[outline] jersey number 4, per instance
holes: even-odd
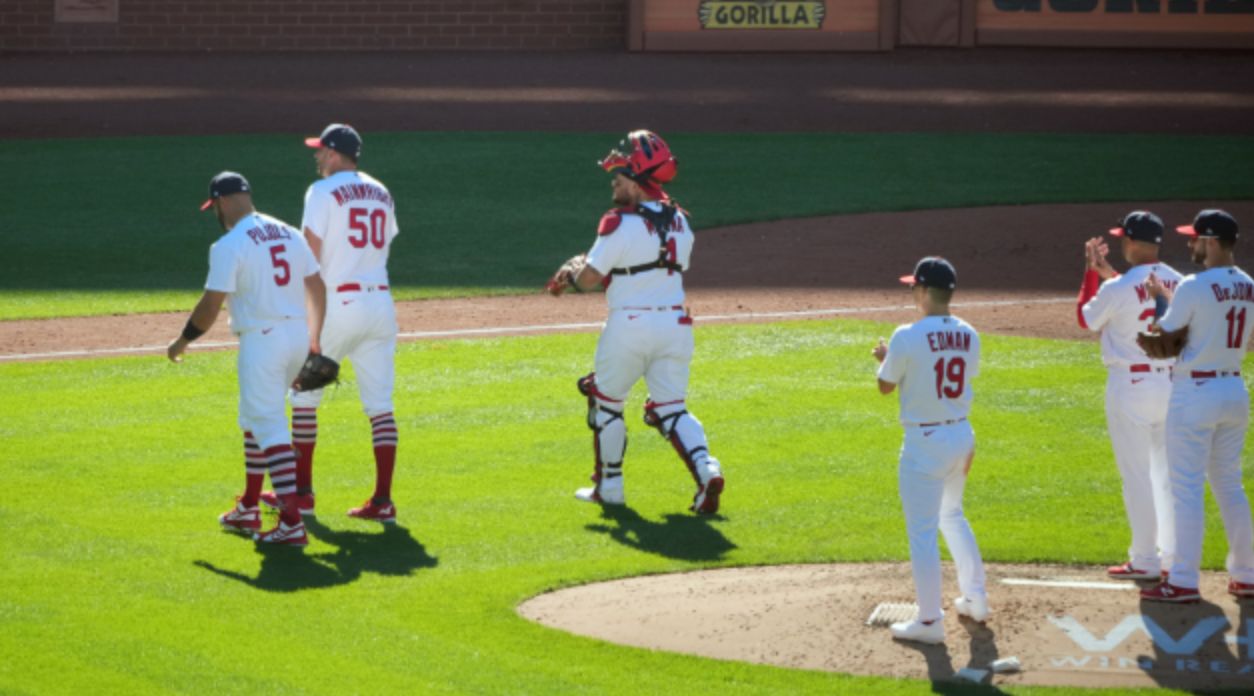
[[[936,394],[938,399],[948,398],[953,399],[959,398],[963,393],[965,385],[965,360],[960,357],[955,357],[947,361],[943,358],[938,359],[933,367],[936,374]]]
[[[386,232],[387,212],[382,209],[368,210],[364,208],[350,208],[349,213],[349,225],[356,234],[348,236],[348,241],[355,248],[364,248],[369,244],[378,249],[384,248],[386,240]]]

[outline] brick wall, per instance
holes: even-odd
[[[54,0],[0,0],[0,51],[64,51],[349,50],[501,50],[624,49],[628,0],[118,0],[117,23],[55,23]]]

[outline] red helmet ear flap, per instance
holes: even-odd
[[[672,157],[660,165],[656,170],[651,173],[650,177],[659,183],[664,184],[673,180],[677,174],[677,161]]]

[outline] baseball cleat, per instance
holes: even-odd
[[[625,505],[625,495],[622,487],[614,488],[609,488],[599,493],[597,487],[588,487],[576,489],[575,495],[576,499],[586,502],[609,505]]]
[[[698,514],[715,514],[719,511],[720,497],[725,485],[724,479],[720,476],[715,476],[697,491],[690,510]]]
[[[1152,587],[1140,591],[1141,600],[1174,603],[1196,603],[1200,601],[1200,594],[1196,588],[1186,588],[1173,585],[1169,582],[1164,581]]]
[[[315,516],[314,508],[315,504],[315,496],[313,492],[306,494],[297,494],[297,499],[299,511],[303,518],[306,516],[311,517]],[[272,491],[263,491],[259,497],[260,503],[273,510],[282,511],[282,505],[277,495]]]
[[[1254,598],[1254,584],[1248,583],[1244,583],[1234,580],[1230,580],[1227,590],[1229,594],[1239,599],[1250,598]]]
[[[967,617],[977,622],[982,622],[986,621],[990,613],[988,602],[986,597],[970,599],[964,596],[954,599],[954,606],[959,615]]]
[[[927,622],[917,620],[895,623],[890,626],[892,637],[897,640],[912,641],[930,644],[941,644],[945,639],[942,619],[938,619]]]
[[[1140,570],[1133,567],[1129,561],[1121,565],[1108,567],[1106,572],[1109,577],[1116,579],[1145,580],[1158,580],[1162,577],[1159,571],[1154,571]]]
[[[350,517],[360,519],[376,521],[387,524],[394,524],[396,520],[396,509],[394,504],[390,501],[383,503],[376,503],[373,499],[369,499],[359,507],[350,509],[346,514]]]
[[[290,526],[280,520],[275,528],[263,533],[254,534],[254,541],[263,544],[286,545],[302,547],[309,545],[304,523],[300,523]]]
[[[237,499],[236,505],[230,510],[218,516],[219,522],[224,529],[231,531],[243,532],[249,534],[256,532],[260,527],[260,514],[258,506],[247,507]]]

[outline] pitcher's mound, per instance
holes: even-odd
[[[878,604],[914,601],[911,571],[908,563],[884,563],[737,568],[635,578],[556,591],[528,600],[518,609],[524,617],[556,628],[617,643],[724,659],[857,674],[940,680],[966,677],[1000,685],[1165,686],[1188,689],[1254,689],[1254,600],[1238,601],[1226,593],[1226,575],[1203,573],[1201,604],[1167,605],[1139,601],[1136,583],[1108,580],[1102,568],[998,565],[987,566],[989,599],[993,614],[984,626],[959,617],[949,603],[957,590],[952,568],[946,565],[946,644],[934,646],[895,642],[886,628],[865,625]],[[1014,656],[1022,664],[1018,673],[991,673],[992,662]]]

